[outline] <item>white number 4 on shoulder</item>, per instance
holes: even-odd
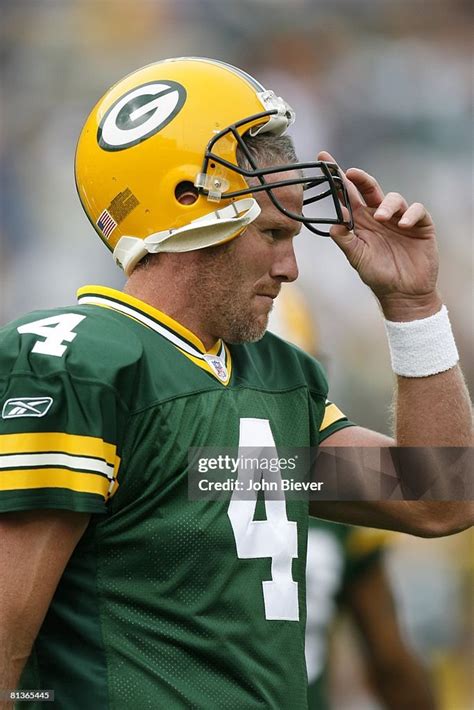
[[[41,336],[45,340],[37,340],[31,352],[59,357],[63,355],[67,348],[64,342],[71,343],[78,334],[73,330],[86,316],[73,313],[68,313],[37,320],[18,327],[17,329],[20,334],[33,334]]]

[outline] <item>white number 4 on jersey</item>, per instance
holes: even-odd
[[[228,510],[228,514],[234,534],[238,558],[244,559],[271,557],[271,580],[261,581],[266,619],[299,621],[298,584],[292,579],[292,560],[298,556],[297,533],[297,523],[287,519],[285,499],[275,500],[268,499],[265,491],[265,500],[266,520],[254,520],[257,498],[256,491],[250,500],[239,499],[238,493],[234,490]],[[267,419],[243,418],[240,421],[239,454],[241,447],[277,449],[269,423]],[[247,490],[249,471],[239,466],[238,479],[242,484],[242,490]],[[279,486],[281,489],[281,475],[279,471],[273,475],[279,479]]]
[[[43,340],[37,340],[34,345],[32,352],[59,357],[63,355],[67,348],[64,342],[71,343],[78,334],[73,330],[86,316],[73,313],[69,313],[50,317],[31,322],[18,327],[17,329],[20,334],[35,334],[45,339]]]

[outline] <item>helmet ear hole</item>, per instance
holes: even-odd
[[[197,189],[192,182],[188,181],[182,181],[176,186],[175,191],[175,197],[178,202],[183,205],[192,205],[198,200],[199,194]]]

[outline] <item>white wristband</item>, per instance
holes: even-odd
[[[436,374],[450,369],[458,362],[459,357],[446,308],[444,304],[439,312],[426,318],[405,322],[385,321],[392,364],[392,368],[395,374],[406,377],[423,377]]]

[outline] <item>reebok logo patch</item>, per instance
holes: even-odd
[[[20,398],[10,398],[4,403],[2,411],[2,418],[6,419],[18,417],[44,417],[49,410],[53,402],[52,397],[22,397]]]

